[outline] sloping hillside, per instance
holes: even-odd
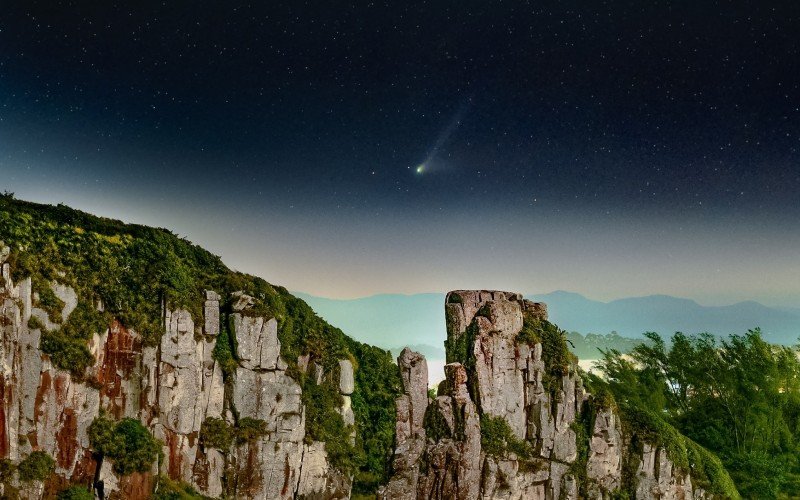
[[[354,473],[356,491],[373,491],[386,477],[394,434],[394,402],[399,386],[398,372],[389,352],[356,341],[318,317],[306,303],[265,280],[228,269],[218,257],[167,231],[93,216],[64,206],[47,206],[16,200],[7,195],[0,198],[0,238],[3,264],[4,334],[3,412],[0,454],[12,471],[39,450],[59,458],[53,477],[44,474],[45,489],[56,489],[76,480],[82,484],[99,478],[104,454],[109,462],[115,453],[104,453],[102,443],[89,440],[89,424],[104,418],[133,419],[162,439],[163,467],[152,456],[127,472],[152,475],[144,484],[180,480],[208,493],[212,464],[203,450],[220,449],[223,483],[214,494],[242,495],[247,474],[261,479],[259,484],[251,484],[253,495],[269,494],[270,471],[285,465],[288,483],[278,490],[291,497],[296,491],[304,463],[339,471],[344,479]],[[186,400],[164,400],[168,386],[177,397],[221,398],[213,415],[204,401],[205,418],[189,417],[188,423],[175,421],[165,406],[173,405],[177,416]],[[43,410],[58,419],[77,412],[86,416],[66,442],[42,433],[67,422],[44,424]],[[53,380],[83,394],[87,408],[71,408],[68,393],[45,396]],[[269,379],[281,380],[274,401],[259,401],[258,387]],[[296,443],[297,452],[278,453],[272,458],[263,454],[269,443]],[[208,370],[208,379],[199,378],[195,393],[183,391],[182,385],[198,370]],[[120,492],[131,477],[118,467],[105,481],[115,481]],[[127,404],[118,404],[120,385],[135,386]],[[281,429],[279,424],[293,418],[298,411],[302,427]],[[300,461],[294,465],[275,463],[279,456]],[[219,440],[210,437],[209,428],[217,435],[245,437]],[[294,393],[298,397],[296,409],[285,408]],[[276,429],[268,420],[279,413],[282,417]],[[252,403],[253,415],[244,415]],[[120,355],[128,360],[120,368]],[[249,469],[235,468],[249,462]]]

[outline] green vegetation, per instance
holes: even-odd
[[[560,377],[568,374],[577,361],[576,357],[569,351],[565,332],[549,321],[536,318],[526,314],[523,320],[523,327],[516,340],[533,345],[537,343],[542,343],[542,359],[545,363],[546,373],[553,377]]]
[[[357,494],[367,494],[374,493],[379,485],[387,483],[389,476],[390,464],[394,446],[396,415],[395,402],[400,393],[401,384],[399,371],[394,363],[390,352],[370,345],[355,341],[346,337],[348,349],[353,356],[355,375],[355,390],[351,397],[352,406],[355,417],[356,437],[356,447],[361,457],[360,464],[355,473],[353,491]]]
[[[553,323],[525,314],[523,318],[523,326],[517,337],[517,341],[526,343],[532,346],[538,343],[542,345],[542,360],[545,365],[543,377],[543,384],[550,394],[553,406],[559,400],[561,392],[560,387],[562,377],[570,373],[577,364],[577,359],[569,350],[565,332]]]
[[[502,458],[506,457],[508,452],[512,452],[519,458],[523,460],[529,460],[533,454],[530,443],[526,440],[517,438],[512,431],[505,419],[501,417],[484,414],[480,416],[481,446],[482,451],[493,457]]]
[[[33,286],[36,291],[38,296],[38,300],[34,300],[34,306],[44,310],[47,314],[50,321],[54,323],[62,323],[62,311],[65,305],[63,301],[57,297],[47,282],[38,279],[33,282]]]
[[[10,483],[11,480],[16,469],[16,467],[13,462],[9,459],[0,459],[0,483],[6,484]]]
[[[91,366],[94,362],[94,358],[88,348],[85,341],[68,337],[61,330],[51,331],[44,330],[42,334],[40,346],[42,351],[49,355],[54,365],[58,367],[69,371],[78,377],[82,377],[87,367]]]
[[[176,482],[164,476],[160,476],[157,483],[155,492],[152,498],[155,500],[202,500],[210,498],[200,494],[190,485],[183,482]]]
[[[228,316],[223,314],[220,321],[220,331],[215,342],[215,346],[211,356],[219,363],[224,376],[227,380],[232,377],[238,365],[234,356],[235,348],[232,337],[229,332],[228,320]]]
[[[239,418],[235,431],[237,443],[242,444],[247,442],[251,442],[267,434],[266,423],[264,420],[250,418],[250,417]]]
[[[474,340],[477,333],[478,326],[474,319],[460,336],[449,335],[445,341],[446,363],[458,362],[467,367],[472,357],[472,352],[474,345]],[[451,326],[452,318],[447,318],[448,324],[448,331],[452,331]]]
[[[56,496],[57,500],[94,500],[94,495],[86,485],[73,485],[59,492]]]
[[[161,445],[137,419],[125,418],[117,423],[103,415],[94,419],[88,430],[90,442],[93,449],[102,456],[110,459],[114,462],[113,469],[122,476],[136,472],[145,472],[149,470],[155,461],[161,457]]]
[[[304,381],[302,397],[306,410],[306,440],[309,444],[313,440],[325,442],[328,455],[331,462],[337,469],[347,473],[353,472],[360,464],[363,458],[359,452],[350,442],[350,436],[352,429],[346,426],[342,417],[338,410],[342,404],[342,397],[338,390],[338,385],[332,382],[333,377],[327,376],[331,380],[318,384],[309,377]]]
[[[234,436],[234,430],[224,419],[213,417],[207,417],[201,425],[199,439],[202,446],[209,448],[215,448],[224,452],[229,449],[233,442]]]
[[[423,420],[423,426],[426,432],[426,438],[434,441],[438,441],[445,438],[452,438],[450,429],[446,421],[438,409],[436,405],[429,405],[425,413]]]
[[[18,464],[19,479],[24,482],[35,481],[43,481],[48,478],[55,468],[55,460],[49,455],[42,451],[34,451]]]
[[[30,276],[39,297],[38,306],[46,310],[54,322],[59,321],[62,305],[49,291],[49,283],[58,282],[75,288],[83,309],[71,315],[68,324],[55,332],[43,332],[42,347],[57,366],[80,376],[91,361],[88,355],[87,340],[93,332],[105,329],[112,317],[141,335],[146,345],[157,345],[163,333],[161,310],[162,302],[173,308],[187,308],[197,323],[202,318],[203,290],[214,290],[223,296],[221,330],[213,356],[221,362],[228,384],[236,367],[235,335],[227,323],[231,304],[225,300],[232,292],[241,291],[255,298],[255,304],[245,314],[277,318],[282,357],[290,367],[286,371],[307,387],[295,363],[299,355],[308,355],[329,374],[337,369],[339,359],[352,359],[357,367],[355,392],[352,397],[357,429],[355,461],[348,462],[343,456],[349,452],[349,432],[339,432],[341,419],[333,406],[315,408],[318,418],[307,420],[307,432],[312,439],[326,438],[329,453],[342,459],[337,466],[355,471],[355,491],[372,492],[387,477],[394,436],[394,400],[399,392],[399,373],[388,352],[352,340],[317,316],[309,306],[282,287],[274,286],[262,279],[232,271],[218,257],[164,229],[151,228],[93,216],[62,205],[48,206],[16,200],[10,194],[0,196],[0,240],[11,248],[9,260],[15,282]],[[311,399],[327,406],[338,401],[330,394],[316,394]],[[91,305],[101,301],[106,313],[99,316]],[[322,385],[334,387],[334,380],[329,380]],[[324,388],[319,392],[333,392]]]
[[[208,417],[202,422],[199,438],[201,444],[205,447],[216,448],[225,453],[234,442],[239,445],[254,441],[267,434],[267,423],[263,420],[248,417],[240,418],[235,426],[232,426],[222,419],[214,417]]]
[[[87,367],[93,365],[94,359],[87,346],[87,341],[93,334],[104,331],[110,323],[110,318],[105,314],[99,312],[86,301],[79,301],[75,309],[70,315],[67,321],[56,330],[48,330],[39,318],[31,316],[28,321],[28,328],[40,330],[42,335],[40,348],[50,356],[52,362],[58,367],[70,371],[75,377],[81,379]],[[50,290],[49,285],[44,284],[45,289]]]
[[[758,330],[753,330],[742,336],[733,335],[724,341],[707,334],[688,336],[678,333],[673,336],[669,347],[656,333],[647,333],[648,343],[635,347],[628,360],[615,350],[604,351],[601,367],[608,377],[608,386],[623,411],[624,422],[647,442],[658,442],[667,448],[676,464],[689,465],[701,484],[717,494],[730,496],[733,485],[745,498],[780,498],[800,491],[800,363],[797,349],[772,345],[763,340]]]

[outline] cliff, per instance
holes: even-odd
[[[101,219],[62,206],[48,207],[6,198],[0,199],[0,452],[0,495],[4,498],[93,498],[143,499],[148,498],[348,498],[352,490],[368,492],[385,480],[393,441],[395,397],[399,394],[399,376],[388,352],[354,341],[320,319],[302,301],[260,279],[231,271],[214,256],[166,231]]]
[[[388,352],[353,340],[319,318],[304,302],[263,280],[229,270],[219,258],[166,231],[94,217],[62,206],[35,205],[0,195],[0,497],[34,499],[242,498],[246,499],[379,497],[387,499],[738,498],[738,493],[717,457],[677,432],[659,416],[615,400],[601,380],[581,373],[567,347],[564,332],[547,320],[547,307],[510,292],[458,291],[446,295],[446,380],[430,395],[425,357],[405,348],[394,365]]]
[[[525,300],[520,294],[495,291],[454,291],[446,298],[447,338],[446,380],[439,386],[435,399],[428,396],[426,363],[423,356],[405,349],[398,358],[405,393],[397,399],[396,447],[391,480],[379,495],[385,499],[472,499],[481,498],[520,499],[635,498],[642,499],[739,498],[734,485],[716,456],[684,437],[658,417],[614,401],[600,380],[580,374],[574,357],[568,352],[564,333],[547,320],[546,305]]]

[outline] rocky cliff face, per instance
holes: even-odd
[[[0,477],[0,497],[51,498],[67,485],[101,485],[106,498],[135,499],[151,498],[159,475],[190,484],[203,495],[261,499],[307,497],[348,498],[351,480],[331,467],[324,443],[309,439],[305,432],[306,409],[302,402],[302,389],[296,379],[287,375],[288,364],[281,358],[276,319],[258,316],[249,309],[253,302],[243,293],[233,298],[233,309],[228,320],[236,340],[237,362],[226,381],[222,366],[212,355],[220,330],[220,295],[209,290],[202,308],[203,318],[194,318],[187,310],[163,310],[165,332],[157,346],[146,347],[139,335],[115,320],[109,328],[88,341],[94,361],[82,377],[56,367],[41,349],[43,331],[59,331],[76,309],[77,295],[71,288],[52,282],[51,290],[64,304],[60,323],[52,321],[47,312],[33,305],[40,290],[34,290],[29,278],[13,284],[6,250],[0,254],[0,360],[2,364],[0,383],[0,458],[17,465],[36,450],[55,458],[54,472],[42,480],[22,481],[16,472]],[[101,460],[90,445],[89,427],[102,413],[118,421],[127,417],[141,422],[163,445],[163,461],[154,461],[150,471],[122,475],[115,471],[113,460]],[[261,427],[253,438],[235,440],[228,446],[216,448],[202,442],[201,431],[207,419],[220,419],[230,426],[248,419]],[[344,405],[339,409],[346,423],[353,424],[350,394],[354,391],[352,362],[342,359],[337,375]],[[306,358],[298,360],[299,370],[313,371],[319,381],[326,374]]]
[[[446,306],[448,334],[446,376],[435,399],[428,398],[426,362],[422,356],[405,349],[398,359],[405,393],[397,401],[397,432],[392,479],[379,495],[385,499],[468,499],[485,498],[514,499],[641,498],[685,499],[710,497],[687,471],[675,466],[666,449],[626,431],[616,406],[588,393],[559,331],[548,324],[545,305],[524,300],[520,294],[495,291],[458,291],[448,294]]]

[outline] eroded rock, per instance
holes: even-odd
[[[525,300],[519,293],[479,290],[459,290],[447,294],[446,305],[448,363],[445,368],[447,378],[435,400],[428,404],[418,366],[424,366],[424,357],[405,349],[398,359],[405,391],[397,401],[396,446],[391,481],[381,492],[380,498],[427,499],[576,499],[584,495],[593,499],[608,499],[622,487],[622,466],[625,453],[640,453],[628,449],[617,414],[609,408],[599,408],[593,414],[588,406],[594,404],[573,364],[554,373],[549,371],[541,343],[530,345],[519,336],[526,321],[547,320],[547,307],[543,304]],[[693,490],[690,477],[674,467],[665,450],[647,445],[643,450],[637,475],[636,498],[706,498],[702,489]],[[507,448],[500,456],[489,455],[481,446],[481,418],[502,419],[515,439],[527,445],[527,451],[521,456]],[[415,410],[426,405],[424,421],[420,430]],[[584,425],[592,428],[585,438]]]
[[[56,459],[55,475],[45,483],[8,484],[24,498],[51,498],[61,488],[73,483],[92,484],[96,479],[102,482],[105,498],[143,500],[151,496],[158,474],[190,484],[204,495],[254,499],[307,497],[348,498],[351,480],[330,467],[323,443],[305,444],[305,413],[299,384],[285,373],[287,365],[281,358],[276,319],[241,314],[252,307],[253,299],[243,294],[234,295],[232,321],[240,360],[227,386],[213,352],[220,329],[219,295],[207,290],[202,309],[203,318],[193,318],[188,310],[164,308],[165,332],[157,346],[145,346],[140,335],[114,320],[106,331],[94,333],[86,344],[95,361],[80,380],[54,366],[40,348],[41,330],[28,327],[28,319],[33,315],[48,329],[60,329],[43,311],[32,306],[33,291],[30,278],[15,286],[7,266],[3,269],[0,305],[0,456],[17,463],[35,450],[42,450]],[[152,471],[119,476],[107,458],[100,467],[89,443],[88,427],[102,411],[114,419],[137,418],[164,444],[164,463],[154,463]],[[236,418],[250,418],[265,421],[267,434],[224,450],[203,447],[199,440],[200,430],[207,417],[222,418],[234,426]],[[345,402],[340,410],[347,425],[354,423],[351,397],[355,383],[352,363],[341,361],[339,387]],[[61,320],[66,321],[77,305],[77,295],[71,288],[54,283],[53,290],[65,304]]]

